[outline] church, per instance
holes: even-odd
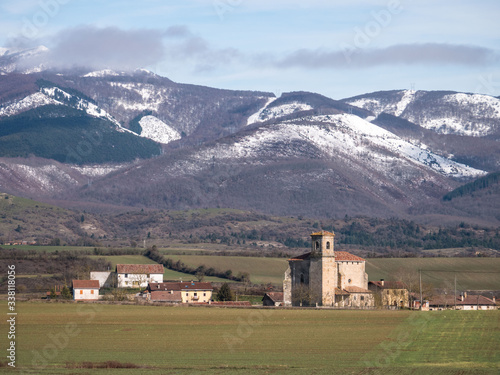
[[[368,308],[374,306],[374,300],[373,293],[368,290],[368,276],[365,270],[365,259],[344,251],[334,251],[334,233],[323,231],[311,233],[311,252],[304,254],[288,260],[289,266],[285,273],[285,278],[283,284],[283,297],[285,306],[321,306],[355,308]]]

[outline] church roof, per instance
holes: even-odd
[[[325,235],[334,236],[334,233],[322,230],[323,231],[316,232],[311,234],[310,236],[321,236]]]
[[[372,291],[356,286],[347,286],[343,289],[348,292],[351,293],[372,293]]]
[[[335,261],[357,261],[357,262],[361,261],[365,261],[365,259],[345,251],[336,251],[334,252],[335,256]],[[311,253],[312,252],[310,252],[295,257],[288,260],[294,261],[297,260],[306,260],[310,259]]]

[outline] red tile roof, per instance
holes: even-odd
[[[372,284],[376,286],[381,289],[407,289],[403,283],[399,281],[369,281],[369,284]]]
[[[348,286],[344,288],[347,292],[352,293],[372,293],[370,290],[366,289],[356,286]]]
[[[336,235],[332,232],[330,232],[322,230],[323,231],[316,232],[309,235],[312,236],[322,236],[326,235],[330,236],[334,236]]]
[[[366,260],[360,257],[344,251],[335,251],[334,253],[335,257],[335,261],[352,261],[361,262]],[[311,252],[310,252],[295,257],[288,260],[294,261],[295,260],[306,260],[310,258]]]
[[[210,282],[193,282],[175,282],[153,283],[149,283],[148,290],[153,291],[167,291],[174,290],[172,291],[191,290],[214,290]]]
[[[73,288],[84,289],[99,289],[99,281],[97,280],[74,280],[72,281],[73,285]]]
[[[343,295],[348,296],[349,294],[350,293],[345,290],[342,290],[338,288],[335,288],[335,295]]]
[[[172,292],[164,291],[152,291],[151,294],[151,301],[160,302],[182,302],[181,292],[179,291],[170,291]]]
[[[274,302],[283,302],[283,293],[281,292],[268,292],[264,295],[266,295]]]
[[[126,273],[129,274],[163,274],[164,272],[163,265],[159,264],[117,264],[117,273],[122,274]]]
[[[348,252],[342,251],[336,251],[334,252],[335,256],[335,260],[338,261],[364,261],[366,260],[358,256],[352,254]]]
[[[490,299],[481,295],[469,295],[462,300],[462,296],[457,296],[456,300],[456,304],[461,306],[466,305],[472,305],[470,306],[478,305],[482,306],[487,305],[495,306],[496,304]],[[452,295],[439,295],[431,298],[429,302],[430,306],[455,306],[455,297]]]

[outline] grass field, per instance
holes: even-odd
[[[90,258],[103,258],[108,261],[112,263],[112,269],[115,269],[117,264],[157,264],[153,260],[141,255],[120,255],[116,256],[90,256]],[[164,281],[195,280],[195,276],[190,274],[179,272],[165,268],[164,269]],[[216,277],[210,276],[206,276],[204,281],[211,282],[228,282],[228,280]]]
[[[386,311],[282,310],[210,308],[60,303],[17,303],[16,350],[18,371],[36,374],[88,374],[92,373],[147,374],[407,374],[496,374],[500,371],[500,316],[498,311],[446,311],[434,312]],[[142,368],[113,370],[83,369],[74,368],[86,362],[86,367],[108,361],[133,364]],[[2,323],[0,341],[7,350],[6,325]],[[0,368],[0,373],[13,373],[10,369]],[[1,302],[0,309],[7,311],[6,302]]]
[[[462,290],[500,290],[500,258],[379,258],[366,260],[366,271],[370,280],[392,280],[396,272],[401,269],[417,274],[419,269],[425,270],[422,274],[423,282],[431,283],[437,287],[453,285],[456,271],[457,279],[457,289]],[[282,285],[284,274],[287,267],[287,260],[282,258],[247,257],[227,256],[186,255],[167,255],[175,261],[180,260],[190,266],[196,267],[202,264],[222,270],[231,269],[235,275],[239,272],[248,272],[253,283],[272,283],[276,285]]]
[[[253,283],[260,284],[271,283],[277,285],[281,285],[283,281],[285,271],[288,265],[287,260],[283,258],[250,257],[232,256],[219,256],[197,255],[168,255],[167,257],[175,261],[180,260],[184,263],[190,266],[195,267],[202,265],[224,271],[230,269],[234,276],[240,272],[248,272],[250,275],[250,279]]]
[[[418,269],[422,269],[422,282],[430,283],[437,287],[449,287],[454,285],[455,271],[457,279],[457,289],[462,290],[500,290],[500,258],[388,258],[384,259],[368,259],[366,263],[366,270],[370,280],[375,280],[384,279],[388,280],[393,279],[393,275],[401,268],[410,272],[418,273]]]

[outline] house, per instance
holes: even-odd
[[[281,292],[267,292],[262,299],[263,302],[263,306],[283,306],[283,293]]]
[[[156,290],[158,291],[153,291],[150,293],[149,300],[153,302],[159,302],[178,303],[182,303],[182,300],[181,291],[177,291],[172,290],[166,291]]]
[[[368,288],[368,277],[365,271],[365,259],[344,251],[334,251],[334,233],[325,231],[311,233],[311,252],[296,257],[288,260],[289,264],[283,284],[284,302],[285,306],[315,306],[350,307],[373,307],[373,299]],[[353,293],[352,298],[348,287],[356,287],[360,289],[350,289]]]
[[[181,303],[208,303],[212,298],[213,287],[210,282],[197,282],[191,281],[189,282],[173,282],[149,283],[147,289],[148,295],[148,299],[153,300],[153,295],[158,296],[162,296],[162,298],[169,297],[165,294],[154,294],[157,292],[165,292],[170,293],[171,297],[168,298],[173,298],[174,294],[177,299],[180,293]]]
[[[92,271],[94,272],[90,272],[90,279],[93,280],[98,280],[100,288],[105,288],[116,287],[117,283],[116,278],[116,273],[109,271]]]
[[[159,283],[163,282],[163,274],[164,272],[163,265],[159,264],[117,264],[116,272],[117,274],[117,286],[120,288],[146,287],[150,283]]]
[[[455,306],[457,310],[496,310],[497,308],[495,297],[492,299],[485,297],[481,295],[468,295],[466,292],[456,297],[453,295],[442,295],[436,296],[430,299],[429,304],[429,310],[455,309]]]
[[[370,281],[368,284],[368,289],[375,293],[379,293],[381,297],[381,302],[382,306],[387,306],[395,308],[410,308],[409,295],[409,291],[405,287],[403,283],[399,281],[386,281],[382,279],[379,281]]]
[[[73,300],[99,300],[99,282],[96,280],[73,280]]]

